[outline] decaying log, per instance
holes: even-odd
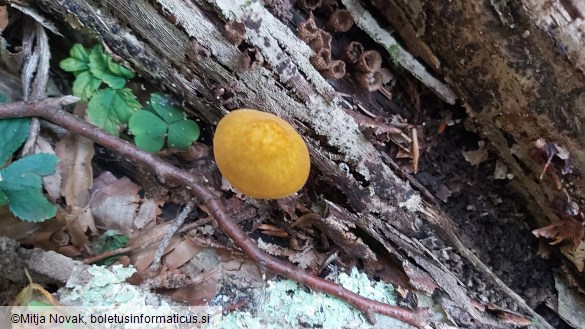
[[[577,202],[581,209],[585,206],[585,178],[582,174],[560,177],[560,188],[550,174],[539,180],[543,167],[530,154],[537,139],[556,143],[568,150],[572,166],[582,173],[585,166],[585,140],[583,136],[583,124],[585,117],[585,31],[585,7],[581,1],[539,1],[525,0],[517,2],[483,1],[413,1],[391,0],[393,11],[382,0],[369,0],[391,24],[398,15],[406,27],[394,26],[402,37],[408,37],[415,33],[422,49],[431,49],[435,55],[440,54],[440,69],[461,97],[470,116],[476,120],[483,135],[491,142],[501,159],[506,163],[514,177],[512,182],[518,192],[524,197],[541,227],[559,219],[550,206],[555,196]]]
[[[585,220],[582,209],[585,205],[585,144],[583,124],[585,116],[585,4],[581,1],[541,1],[525,0],[513,2],[487,1],[411,1],[393,0],[388,7],[386,1],[370,0],[370,4],[383,15],[404,39],[416,33],[418,49],[428,50],[440,55],[440,69],[461,98],[469,116],[475,120],[483,137],[488,140],[513,177],[511,185],[523,199],[535,219],[534,226],[545,227],[573,217],[579,224]],[[585,241],[568,243],[560,249],[574,281],[585,282],[583,253]],[[430,55],[422,53],[420,57],[430,65],[436,63],[427,61]],[[401,17],[402,26],[396,25],[396,17]],[[538,155],[548,146],[547,156]],[[553,160],[550,168],[546,157]]]
[[[312,50],[295,33],[257,2],[209,0],[185,1],[181,0],[137,1],[109,0],[36,0],[31,2],[56,20],[67,22],[81,33],[102,42],[142,75],[159,83],[183,98],[196,109],[194,114],[212,123],[218,120],[227,107],[259,108],[289,120],[305,135],[310,147],[313,163],[327,184],[339,190],[347,198],[346,218],[362,231],[377,240],[403,268],[414,287],[431,294],[441,290],[454,304],[480,323],[496,327],[503,326],[500,320],[473,307],[472,293],[416,237],[423,228],[432,237],[451,247],[499,293],[515,303],[519,311],[536,320],[537,326],[547,328],[551,327],[483,264],[457,237],[458,228],[436,205],[431,198],[424,197],[408,183],[408,176],[399,177],[396,164],[379,152],[364,136],[353,119],[344,110],[344,101],[311,64]],[[568,66],[558,70],[543,64],[538,72],[500,59],[478,54],[483,45],[508,50],[519,56],[526,53],[523,48],[506,48],[516,45],[506,42],[494,43],[494,32],[478,27],[472,33],[455,27],[451,34],[460,35],[457,46],[431,32],[442,27],[447,35],[449,23],[481,6],[480,1],[466,2],[428,1],[427,42],[435,52],[432,57],[427,47],[421,47],[423,60],[434,62],[438,58],[442,66],[435,70],[444,72],[457,88],[486,135],[500,152],[517,178],[518,186],[526,189],[525,195],[545,205],[549,194],[522,169],[519,160],[531,167],[527,155],[533,138],[544,137],[567,146],[577,162],[585,159],[579,152],[583,140],[577,138],[580,126],[564,117],[568,108],[575,106],[574,100],[567,96],[564,110],[547,102],[553,99],[549,94],[568,90],[579,96],[583,79],[575,82],[575,88],[566,89],[568,83],[561,76],[574,73]],[[222,30],[227,20],[244,23],[246,30],[244,41],[262,53],[265,64],[252,69],[241,64],[242,52],[223,35]],[[550,126],[563,125],[573,139],[557,135],[538,136],[537,132],[523,131],[513,120],[535,120],[545,115],[544,110],[550,111]],[[498,30],[524,45],[523,29],[513,29],[501,23],[496,14],[477,16],[478,24],[490,19],[503,26]],[[516,159],[509,150],[503,130],[513,135],[521,147]],[[485,76],[487,87],[466,81],[463,73],[474,71]],[[530,39],[541,33],[539,29],[527,26]],[[537,61],[534,49],[528,49],[529,61]],[[508,79],[487,79],[493,71]],[[540,88],[536,85],[548,78],[554,79]],[[543,214],[554,215],[544,206],[539,206]],[[520,64],[527,65],[527,58],[517,58]],[[407,12],[402,17],[418,18]],[[470,74],[468,79],[476,79],[478,74]],[[558,57],[551,46],[547,51]],[[507,116],[498,124],[495,118]],[[412,31],[422,34],[414,24]],[[480,39],[487,35],[492,35],[493,39]]]

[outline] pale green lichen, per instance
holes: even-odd
[[[288,280],[269,281],[263,297],[258,303],[257,313],[253,315],[247,312],[232,312],[223,318],[223,329],[240,328],[281,328],[316,327],[325,329],[350,328],[410,328],[410,326],[394,319],[388,317],[376,315],[377,321],[376,325],[372,325],[368,320],[365,315],[348,304],[334,297],[321,293],[311,291],[295,282]],[[379,282],[371,282],[365,274],[353,269],[349,275],[343,273],[339,275],[337,282],[349,290],[378,301],[394,305],[393,293],[394,289],[392,285]]]
[[[61,302],[67,304],[74,304],[87,306],[100,305],[111,305],[130,302],[140,294],[137,289],[130,285],[124,283],[126,279],[136,272],[136,269],[132,267],[124,267],[120,265],[113,266],[111,271],[102,266],[97,266],[93,265],[86,270],[93,276],[93,280],[84,285],[67,285],[72,289],[67,295],[62,298]]]
[[[119,265],[113,265],[111,269],[101,266],[91,266],[86,270],[82,269],[78,272],[74,272],[65,287],[60,293],[60,303],[65,306],[73,306],[72,310],[84,315],[86,322],[86,326],[77,326],[82,328],[136,329],[134,328],[146,329],[175,328],[192,328],[191,320],[178,321],[172,316],[194,316],[207,316],[207,322],[212,322],[197,328],[221,328],[221,307],[213,307],[193,308],[182,305],[176,305],[156,295],[124,282],[136,272],[136,268]],[[89,281],[85,277],[85,271],[93,277]],[[103,318],[92,324],[93,319],[98,319]],[[115,320],[104,320],[108,318]]]

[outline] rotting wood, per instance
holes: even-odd
[[[476,122],[482,135],[489,140],[494,150],[513,176],[511,185],[523,199],[534,217],[538,228],[559,221],[559,216],[551,206],[555,199],[573,202],[582,210],[585,206],[585,141],[583,137],[585,117],[585,20],[585,6],[582,2],[554,0],[546,2],[527,0],[517,2],[505,1],[435,1],[417,0],[409,4],[424,9],[424,13],[412,12],[406,14],[409,22],[424,22],[424,24],[412,24],[422,43],[427,44],[435,54],[441,54],[441,69],[461,98],[468,113]],[[535,142],[541,138],[547,142],[554,142],[567,150],[574,174],[561,174],[557,168],[558,180],[548,173],[540,179],[544,164],[537,163],[531,154],[535,147]],[[383,11],[383,1],[369,0],[372,6],[379,9],[392,25],[393,16]],[[578,269],[584,262],[573,257],[565,249],[564,254]],[[403,1],[393,0],[397,6],[404,5]]]
[[[491,325],[498,325],[499,321],[474,309],[466,287],[412,236],[422,226],[431,224],[437,238],[444,240],[472,264],[482,264],[455,236],[456,226],[446,216],[432,216],[435,205],[422,203],[419,194],[405,181],[396,176],[389,164],[382,162],[380,154],[362,135],[357,125],[341,108],[341,100],[330,86],[309,63],[310,49],[296,38],[290,30],[256,2],[244,8],[233,2],[203,2],[197,4],[173,0],[158,1],[160,5],[175,17],[176,25],[170,23],[147,2],[64,0],[36,0],[35,4],[58,19],[67,22],[80,22],[83,27],[81,32],[107,44],[113,52],[130,62],[139,72],[179,94],[198,109],[196,114],[213,123],[221,116],[222,108],[211,91],[217,86],[229,86],[238,96],[238,105],[266,110],[292,120],[301,131],[314,132],[312,137],[324,137],[329,150],[334,149],[339,162],[328,159],[308,136],[314,163],[333,185],[346,186],[344,191],[353,212],[360,214],[356,221],[358,226],[381,243],[389,251],[410,268],[416,268],[425,273],[463,309],[480,322]],[[262,68],[253,71],[244,69],[239,65],[240,51],[224,38],[220,31],[223,21],[228,19],[237,19],[248,25],[247,42],[258,47],[275,72]],[[537,319],[542,328],[548,328],[546,322],[520,300],[509,295],[505,289],[502,293],[518,303],[521,311]],[[211,57],[198,57],[189,51],[193,41],[210,51]],[[352,174],[348,175],[339,168],[341,161],[350,166]],[[497,280],[485,265],[480,271],[493,281]],[[360,180],[368,181],[369,187],[362,187]],[[217,11],[211,20],[213,5]],[[279,80],[275,80],[273,72],[277,74]]]
[[[115,151],[126,158],[149,167],[156,172],[159,179],[175,183],[183,187],[209,209],[210,214],[214,217],[219,227],[243,252],[260,266],[271,270],[280,275],[308,286],[315,290],[323,292],[347,302],[365,314],[374,323],[374,314],[383,314],[399,320],[418,328],[427,328],[431,315],[426,308],[411,309],[384,303],[364,297],[335,283],[306,272],[291,264],[271,256],[262,251],[252,239],[234,222],[230,220],[219,197],[214,194],[209,188],[198,182],[196,177],[187,171],[177,168],[154,155],[141,150],[137,147],[124,140],[118,138],[64,110],[61,107],[79,99],[72,96],[65,96],[58,98],[48,98],[38,102],[15,102],[8,104],[0,104],[0,118],[31,117],[43,118]]]

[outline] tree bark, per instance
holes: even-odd
[[[108,0],[34,0],[34,4],[55,19],[64,22],[106,45],[141,74],[184,98],[195,109],[192,113],[214,124],[227,108],[256,108],[274,113],[290,121],[306,136],[314,165],[326,183],[343,194],[347,201],[345,210],[330,202],[346,231],[361,230],[381,244],[406,273],[411,286],[431,294],[440,289],[461,309],[481,323],[494,326],[505,326],[502,321],[473,307],[468,289],[416,237],[420,230],[429,229],[431,237],[454,249],[494,289],[518,305],[519,311],[536,320],[540,328],[551,327],[508,287],[459,240],[457,226],[442,212],[430,194],[366,139],[359,126],[344,110],[345,102],[335,88],[309,63],[313,52],[292,30],[257,2],[209,0],[185,1],[180,0],[138,1]],[[580,120],[584,115],[585,98],[582,60],[571,45],[564,54],[555,50],[555,42],[541,28],[553,14],[531,17],[536,7],[527,0],[517,7],[511,5],[495,6],[482,1],[390,1],[395,11],[384,12],[384,0],[370,0],[369,6],[379,9],[390,23],[407,22],[396,29],[405,39],[407,48],[437,73],[443,74],[464,102],[465,107],[513,173],[515,185],[536,213],[542,227],[557,217],[548,205],[559,192],[547,182],[539,182],[534,175],[542,170],[529,155],[534,141],[539,138],[557,142],[568,149],[576,166],[581,168],[585,158]],[[245,43],[258,49],[264,58],[265,64],[253,69],[242,64],[242,52],[223,35],[223,25],[233,19],[246,25]],[[431,73],[416,71],[415,75],[447,102],[454,101],[454,93]],[[584,183],[580,177],[573,179],[573,190],[569,191],[573,200],[582,200]],[[375,258],[367,245],[354,236],[353,244],[361,246],[366,264]],[[351,12],[361,29],[376,31],[366,19],[363,27],[358,20],[365,14],[355,9]],[[358,98],[386,106],[393,106],[363,93]],[[556,29],[553,34],[559,40],[566,41],[566,35]],[[343,4],[349,8],[356,3],[344,0]],[[390,48],[387,57],[395,55]]]

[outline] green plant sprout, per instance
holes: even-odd
[[[75,79],[73,83],[73,95],[77,96],[84,100],[89,100],[87,111],[90,122],[116,136],[125,128],[130,117],[134,111],[142,107],[130,89],[124,88],[128,79],[134,78],[135,74],[129,69],[113,61],[112,57],[106,53],[101,45],[96,45],[90,51],[79,44],[75,44],[70,51],[70,56],[60,62],[60,68],[75,75]],[[99,89],[104,84],[109,87]]]
[[[114,230],[108,230],[102,234],[99,238],[90,243],[90,248],[94,254],[98,255],[108,251],[112,251],[121,248],[125,247],[129,239],[125,235]],[[95,263],[97,265],[108,266],[114,263],[118,259],[123,255],[115,255],[103,259]]]
[[[184,149],[188,148],[194,141],[198,139],[200,132],[198,125],[193,120],[187,120],[184,112],[174,106],[161,94],[156,93],[151,95],[150,102],[150,106],[144,110],[140,110],[133,114],[129,122],[129,129],[135,136],[135,142],[137,146],[148,152],[157,152],[161,150],[165,143],[165,137],[167,146],[171,148]]]
[[[55,172],[58,158],[51,154],[34,154],[22,158],[1,169],[0,170],[0,206],[8,204],[10,211],[16,216],[23,220],[31,222],[40,222],[55,216],[57,208],[46,199],[42,192],[42,185],[41,176],[49,175]],[[26,118],[0,120],[0,167],[2,167],[14,153],[25,141],[29,131],[30,119]],[[8,97],[0,94],[0,103],[5,103],[9,101]]]
[[[131,89],[125,87],[128,80],[134,78],[135,74],[129,69],[115,62],[111,56],[105,52],[101,45],[96,45],[90,51],[79,44],[75,44],[70,51],[69,57],[60,62],[60,67],[65,71],[73,73],[75,77],[73,84],[73,94],[84,100],[88,100],[87,114],[91,123],[105,130],[111,134],[117,136],[128,126],[135,137],[135,144],[145,151],[152,152],[160,151],[165,144],[169,147],[180,149],[187,149],[199,136],[199,127],[193,120],[186,120],[185,114],[179,109],[169,104],[165,97],[159,94],[151,94],[150,107],[144,110]]]

